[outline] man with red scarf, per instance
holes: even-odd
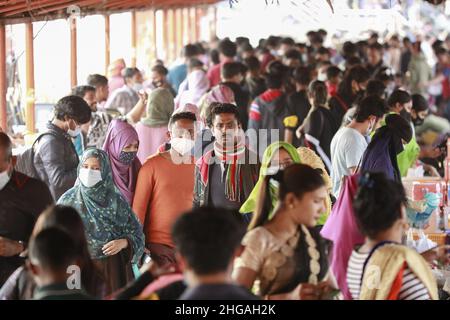
[[[196,174],[194,190],[194,207],[206,206],[221,207],[232,209],[239,209],[250,194],[257,181],[259,172],[259,160],[256,154],[249,150],[245,142],[245,136],[238,118],[238,110],[235,105],[226,103],[217,103],[212,109],[208,121],[215,139],[211,146],[196,163]]]

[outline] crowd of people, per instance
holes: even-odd
[[[420,254],[405,245],[407,199],[401,181],[414,167],[423,166],[428,175],[442,175],[442,149],[437,147],[450,131],[450,41],[435,41],[432,46],[438,64],[430,67],[422,52],[420,39],[413,42],[395,35],[384,41],[374,33],[365,41],[347,41],[335,48],[325,48],[327,33],[321,30],[307,32],[308,43],[297,43],[293,38],[270,36],[254,48],[246,37],[185,45],[180,59],[171,67],[158,60],[147,74],[127,66],[122,58],[110,64],[108,77],[94,73],[55,104],[52,119],[30,148],[20,155],[13,156],[14,141],[4,132],[0,132],[0,299],[80,299],[157,300],[234,299],[255,300],[388,299],[401,300],[448,299],[448,294],[439,290],[431,269],[434,260],[449,263],[444,249]],[[379,271],[378,283],[373,284],[373,268]]]

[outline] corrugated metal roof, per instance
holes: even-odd
[[[74,14],[82,16],[93,14],[143,9],[152,8],[158,9],[172,7],[184,7],[208,5],[219,2],[221,0],[69,0],[0,0],[0,19],[7,22],[19,19],[26,19],[30,18],[34,20],[52,19],[61,18],[66,18]]]

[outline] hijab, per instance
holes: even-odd
[[[120,160],[120,155],[123,149],[134,142],[139,141],[137,133],[133,126],[129,124],[124,120],[118,119],[111,120],[111,122],[107,132],[105,142],[103,148],[108,155],[110,160],[113,178],[114,182],[116,186],[127,201],[131,206],[136,185],[138,173],[141,166],[140,160],[136,157],[130,165],[122,163]]]
[[[144,237],[141,225],[128,203],[115,187],[110,164],[107,153],[102,150],[94,148],[87,148],[83,155],[78,168],[78,178],[74,187],[70,189],[59,199],[58,204],[71,206],[77,210],[81,217],[84,224],[90,253],[92,258],[96,259],[105,258],[102,247],[110,241],[120,239],[128,239],[133,253],[132,262],[137,263],[142,255],[144,248]],[[86,187],[80,182],[79,175],[81,169],[85,161],[90,158],[95,158],[99,160],[102,180],[92,187]]]
[[[161,88],[157,88],[150,93],[147,104],[146,115],[141,121],[145,126],[151,127],[157,127],[167,125],[172,114],[174,110],[174,101],[172,95],[168,89]]]

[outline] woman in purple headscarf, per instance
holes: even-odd
[[[141,164],[137,157],[137,153],[139,145],[139,141],[137,133],[133,126],[121,119],[114,119],[110,123],[103,148],[108,155],[109,156],[113,175],[113,179],[116,186],[131,206],[134,193],[138,174]]]

